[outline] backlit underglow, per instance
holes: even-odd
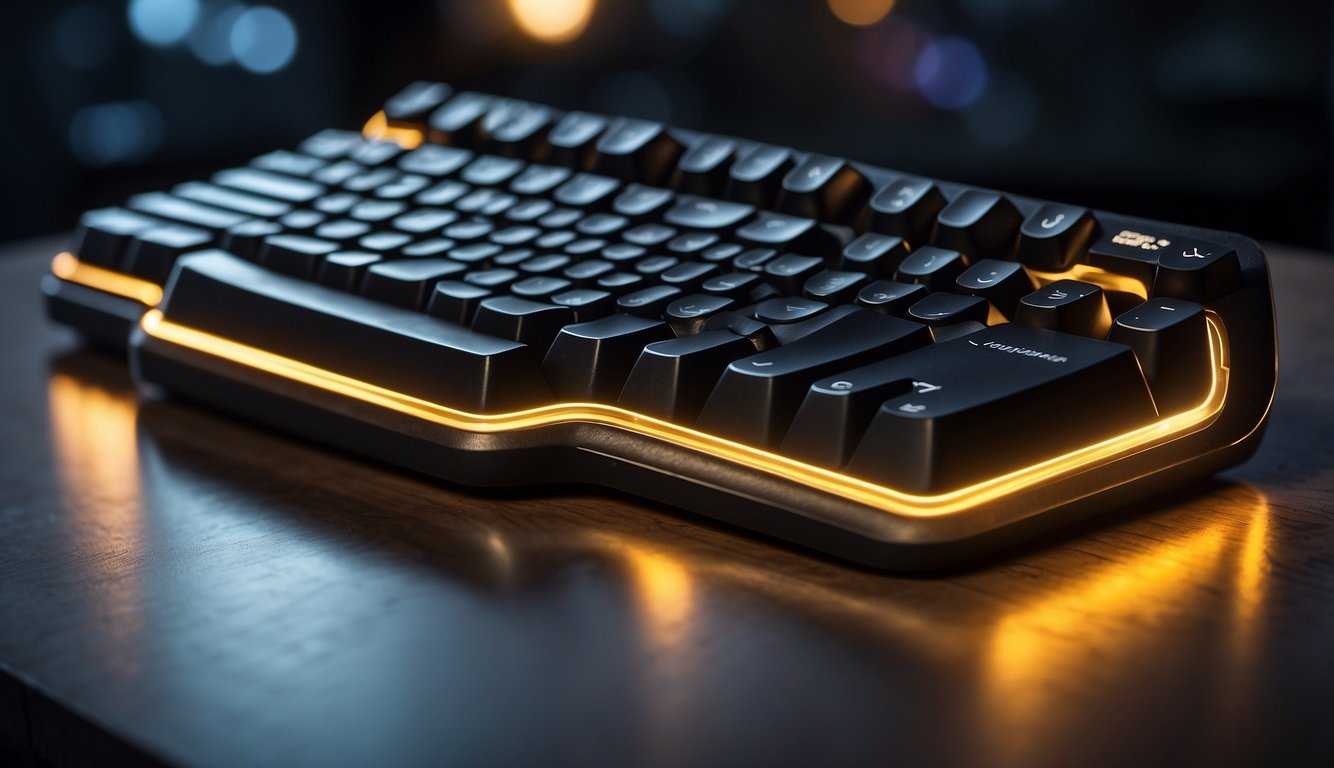
[[[850,25],[857,26],[868,26],[881,20],[888,14],[895,4],[895,0],[828,0],[828,5],[832,13],[840,20]]]
[[[578,38],[587,26],[594,9],[594,0],[509,0],[508,4],[514,20],[525,33],[538,40],[549,43],[565,43]]]
[[[140,325],[147,336],[306,385],[450,428],[475,433],[496,433],[539,428],[568,423],[587,423],[617,428],[714,456],[887,512],[917,517],[930,517],[955,513],[1118,460],[1202,429],[1214,420],[1225,403],[1229,374],[1226,359],[1226,337],[1221,322],[1213,312],[1207,314],[1211,345],[1212,375],[1209,391],[1200,403],[1187,410],[1089,446],[960,489],[932,496],[907,493],[614,406],[597,403],[562,403],[502,414],[475,414],[431,402],[172,322],[155,309],[145,313]]]
[[[150,307],[158,305],[162,298],[162,288],[155,284],[135,277],[82,262],[71,253],[63,252],[55,256],[51,265],[51,273],[58,278],[100,291],[136,301]]]
[[[383,111],[378,111],[363,126],[362,133],[365,138],[377,141],[391,141],[406,149],[413,149],[419,146],[423,141],[423,133],[418,129],[390,126]]]

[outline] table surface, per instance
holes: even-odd
[[[484,496],[326,450],[178,403],[138,399],[119,359],[80,349],[71,333],[44,323],[36,283],[59,240],[18,243],[0,253],[0,403],[0,694],[0,740],[11,758],[57,763],[162,761],[195,765],[541,764],[760,765],[871,762],[1048,766],[1144,763],[1253,764],[1274,756],[1329,766],[1334,755],[1334,347],[1329,340],[1334,258],[1272,249],[1283,372],[1268,434],[1256,458],[1206,485],[1066,531],[956,573],[906,577],[858,569],[662,507],[586,489]]]

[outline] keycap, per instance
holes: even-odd
[[[1150,287],[1154,279],[1160,254],[1172,245],[1171,241],[1163,236],[1144,233],[1128,229],[1106,231],[1089,248],[1087,259],[1089,264],[1112,272],[1132,277]]]
[[[615,309],[615,303],[616,297],[608,291],[576,287],[550,296],[550,302],[558,306],[567,307],[573,310],[576,324],[601,318],[612,313]]]
[[[217,234],[248,219],[248,217],[239,213],[209,206],[165,193],[156,192],[132,196],[128,202],[128,207],[150,216],[171,221]]]
[[[694,422],[723,371],[734,361],[755,353],[756,349],[746,338],[724,330],[714,330],[650,344],[644,347],[627,378],[619,397],[619,404],[634,411],[684,424]]]
[[[225,187],[290,203],[307,203],[324,194],[326,188],[322,184],[250,168],[238,168],[220,172],[213,177],[214,183]]]
[[[743,296],[760,281],[760,275],[750,272],[731,272],[712,277],[704,281],[700,289],[707,293],[712,293],[737,298]]]
[[[850,369],[884,356],[893,354],[901,337],[913,332],[917,326],[901,320],[861,309],[847,315],[836,322],[797,341],[735,361],[728,366],[702,410],[696,423],[700,429],[755,445],[776,445],[782,438],[806,391],[813,382],[839,369]]]
[[[1018,257],[1026,266],[1043,271],[1064,271],[1083,257],[1094,229],[1094,221],[1087,209],[1074,206],[1048,203],[1041,206],[1025,220],[1020,230]]]
[[[819,226],[814,219],[774,213],[761,213],[757,218],[740,226],[735,234],[737,240],[748,247],[777,248],[783,250],[792,250],[811,255],[825,257],[837,252],[840,244],[833,236]]]
[[[545,136],[557,115],[554,111],[544,106],[516,100],[505,100],[502,106],[493,106],[483,118],[478,127],[478,135],[482,145],[501,155],[512,157],[535,157],[545,153]]]
[[[698,230],[720,230],[733,227],[754,213],[754,206],[688,195],[684,195],[679,198],[674,206],[664,214],[664,221],[669,225]]]
[[[82,215],[71,242],[71,251],[83,261],[103,267],[116,268],[120,266],[125,248],[133,236],[163,224],[160,220],[119,208],[104,208],[88,211]]]
[[[462,148],[425,144],[403,155],[398,161],[398,168],[407,173],[437,178],[452,174],[467,165],[473,158],[473,153]]]
[[[279,234],[265,237],[260,246],[258,254],[259,262],[269,269],[298,277],[308,277],[314,274],[323,257],[341,248],[339,243],[301,235]]]
[[[655,342],[674,338],[670,327],[663,321],[624,314],[614,314],[600,319],[564,327],[556,337],[542,364],[543,370],[556,396],[562,401],[615,403],[630,372],[644,347]]]
[[[461,275],[466,269],[463,265],[450,260],[425,258],[397,261],[386,261],[369,266],[364,275],[359,292],[366,297],[411,309],[417,309],[425,306],[435,284],[440,280]]]
[[[805,256],[794,253],[788,253],[765,262],[763,269],[764,278],[786,295],[799,295],[806,281],[820,271],[824,263],[822,259],[812,256]]]
[[[646,221],[670,205],[675,196],[671,190],[639,184],[628,184],[616,197],[612,204],[612,210],[617,214],[639,221]]]
[[[231,227],[223,234],[220,244],[222,249],[250,261],[258,262],[261,247],[265,237],[282,233],[283,229],[277,222],[253,219]]]
[[[348,159],[368,168],[384,165],[404,154],[404,149],[396,143],[388,141],[364,141],[353,147],[348,154]]]
[[[546,165],[529,165],[512,180],[509,186],[510,191],[516,194],[529,196],[546,194],[562,184],[570,178],[571,172],[568,168]]]
[[[490,289],[461,281],[451,280],[443,280],[435,284],[426,309],[432,315],[460,325],[470,325],[480,301],[493,295]]]
[[[327,220],[326,214],[316,211],[300,209],[291,212],[279,218],[278,222],[283,229],[290,233],[308,233]]]
[[[669,322],[676,335],[683,336],[700,332],[706,320],[712,315],[734,306],[734,300],[724,296],[694,293],[681,297],[668,304],[663,313],[663,318]]]
[[[606,176],[584,173],[579,173],[557,188],[552,195],[558,204],[581,208],[588,208],[610,203],[612,197],[620,185],[618,181]]]
[[[184,253],[208,247],[213,243],[214,236],[208,231],[177,224],[171,224],[149,229],[134,236],[126,251],[124,265],[125,271],[159,284],[165,283],[177,258]]]
[[[847,222],[865,201],[871,190],[870,182],[845,159],[810,153],[784,176],[781,183],[780,210],[799,215],[837,222]]]
[[[645,317],[659,318],[666,305],[681,295],[681,290],[670,286],[654,285],[621,296],[617,302],[617,306],[620,311]]]
[[[963,322],[986,322],[990,313],[990,304],[984,298],[941,292],[929,294],[909,307],[906,318],[934,327],[941,327]]]
[[[586,169],[591,165],[592,151],[596,141],[606,128],[608,122],[605,117],[582,112],[569,112],[560,118],[550,132],[547,138],[550,147],[548,159],[552,162],[579,169]]]
[[[908,255],[908,248],[902,237],[875,233],[865,233],[856,238],[843,249],[839,263],[840,269],[865,273],[872,276],[889,277],[893,275],[901,262]]]
[[[1035,289],[1035,283],[1021,265],[1015,262],[986,259],[982,259],[969,267],[955,279],[955,292],[976,296],[986,299],[1008,317],[1013,317],[1020,300]]]
[[[1026,325],[1101,339],[1107,337],[1111,324],[1111,316],[1104,292],[1097,285],[1066,279],[1050,283],[1030,293],[1021,299],[1013,320]]]
[[[780,324],[798,322],[809,318],[823,311],[829,307],[828,303],[812,299],[789,296],[768,299],[756,305],[752,315],[761,322],[769,324]]]
[[[358,132],[333,129],[325,129],[311,136],[302,142],[298,148],[301,153],[325,160],[331,160],[344,156],[354,146],[363,139]]]
[[[626,118],[617,118],[597,141],[593,168],[598,173],[626,180],[638,181],[653,185],[665,182],[683,150],[682,145],[670,136],[665,126],[656,122]]]
[[[355,291],[361,280],[367,267],[382,260],[381,255],[354,251],[339,251],[327,255],[319,266],[317,278],[321,284],[346,291]]]
[[[1012,255],[1022,216],[1010,201],[998,193],[969,188],[947,205],[937,214],[935,232],[932,242],[941,247],[960,251],[975,259],[1007,259]]]
[[[493,101],[492,97],[472,92],[460,92],[432,112],[428,120],[429,132],[428,136],[430,143],[468,146],[476,140],[476,127]]]
[[[944,291],[952,288],[955,281],[967,267],[968,259],[958,251],[945,249],[933,246],[924,246],[911,252],[900,263],[895,273],[895,280],[902,282],[913,282],[922,284],[932,290]]]
[[[850,474],[909,493],[930,494],[953,490],[1117,435],[1152,422],[1157,414],[1133,353],[1127,346],[1047,331],[1013,323],[996,326],[952,341],[929,346],[882,362],[877,373],[881,379],[915,381],[913,391],[887,400],[879,408],[846,467]]]
[[[276,150],[259,156],[251,160],[250,165],[261,169],[283,174],[297,176],[308,176],[326,165],[325,161],[315,157],[296,153],[285,150]]]
[[[1168,297],[1156,297],[1117,317],[1110,331],[1109,340],[1127,345],[1134,350],[1151,388],[1158,412],[1164,416],[1174,414],[1199,404],[1207,395],[1213,372],[1206,320],[1202,307],[1194,302]]]
[[[782,179],[794,164],[792,152],[786,149],[764,145],[756,145],[733,163],[729,172],[729,179],[725,197],[729,199],[759,207],[769,207],[777,196]]]
[[[390,124],[407,127],[422,128],[429,114],[447,101],[452,94],[452,90],[447,84],[436,82],[417,81],[412,83],[386,101],[383,109],[386,119]]]
[[[728,170],[735,156],[737,144],[733,140],[710,136],[698,140],[683,153],[672,181],[672,186],[683,192],[715,197],[722,196],[726,188]]]
[[[292,208],[291,204],[201,182],[189,182],[173,187],[172,193],[180,197],[215,207],[234,211],[248,215],[265,218],[277,218],[289,212]]]
[[[473,329],[481,333],[515,341],[527,345],[534,351],[545,355],[558,333],[565,327],[575,322],[575,314],[571,308],[510,296],[497,296],[481,300],[472,321]]]
[[[719,239],[718,234],[707,232],[687,232],[676,236],[666,243],[666,251],[677,254],[695,254],[717,243]]]
[[[523,167],[523,162],[515,158],[492,155],[481,155],[473,160],[459,172],[459,176],[465,183],[484,186],[495,186],[506,182],[517,175]]]
[[[270,271],[220,251],[205,251],[180,258],[169,307],[174,321],[199,330],[422,399],[473,412],[509,411],[550,402],[552,397],[533,353],[523,344],[486,335],[415,312]]]
[[[1170,297],[1197,302],[1207,302],[1238,289],[1241,284],[1241,270],[1235,250],[1219,244],[1196,240],[1178,239],[1160,254],[1153,284],[1153,295]]]
[[[663,284],[685,289],[692,289],[698,286],[707,278],[719,271],[717,265],[707,263],[686,261],[678,264],[660,273],[659,279]]]
[[[931,234],[938,214],[945,206],[946,200],[935,184],[929,180],[903,175],[879,189],[868,204],[869,214],[868,228],[874,232],[900,236],[915,246],[925,243]]]
[[[912,305],[924,298],[928,292],[927,286],[916,283],[904,283],[887,280],[877,280],[868,284],[858,292],[856,303],[882,313],[903,317]]]
[[[824,270],[806,280],[801,294],[808,298],[829,303],[849,303],[855,300],[860,288],[868,279],[866,273],[832,270]]]

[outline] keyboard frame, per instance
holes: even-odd
[[[1008,494],[965,494],[944,507],[926,504],[897,509],[803,483],[809,473],[789,460],[739,463],[727,445],[694,438],[688,429],[663,430],[641,416],[641,429],[587,410],[569,406],[569,420],[538,426],[516,420],[512,430],[453,428],[368,399],[239,361],[246,355],[182,332],[154,310],[153,284],[80,263],[70,254],[58,255],[44,283],[50,317],[79,330],[95,344],[128,350],[134,375],[147,392],[171,394],[328,445],[453,482],[474,487],[588,484],[622,491],[877,568],[908,570],[942,568],[1102,512],[1125,507],[1246,460],[1261,440],[1275,389],[1277,360],[1272,298],[1264,253],[1245,236],[1092,210],[1101,228],[1157,232],[1212,241],[1235,249],[1241,266],[1241,289],[1203,304],[1223,333],[1227,388],[1220,410],[1204,425],[1171,440],[1100,463],[1086,463]],[[854,162],[877,188],[902,173]],[[1025,216],[1045,201],[1007,194]],[[936,181],[948,200],[973,186]],[[709,135],[671,129],[684,144]],[[807,466],[838,484],[839,473]]]

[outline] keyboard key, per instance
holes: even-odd
[[[904,175],[884,186],[874,195],[869,204],[870,217],[867,228],[875,232],[900,236],[904,238],[915,247],[926,242],[935,224],[937,215],[946,206],[946,200],[935,184],[926,179]]]
[[[623,314],[616,314],[564,327],[553,342],[543,362],[543,370],[557,398],[571,402],[615,403],[633,366],[646,345],[673,338],[671,328],[662,321]]]
[[[473,412],[503,412],[548,403],[552,398],[533,353],[524,345],[479,333],[417,313],[269,271],[217,250],[184,256],[178,263],[171,304],[173,320],[184,325],[426,400]]]
[[[461,281],[445,280],[437,283],[432,291],[427,310],[430,314],[453,323],[464,325],[470,325],[480,302],[493,295],[490,289]]]
[[[1153,295],[1199,302],[1209,301],[1238,289],[1241,284],[1241,273],[1238,258],[1234,250],[1219,244],[1196,240],[1177,239],[1169,248],[1165,248],[1159,257],[1153,288]]]
[[[400,215],[407,210],[407,206],[399,201],[377,200],[364,200],[353,207],[349,212],[349,217],[365,222],[373,224],[385,222]]]
[[[755,210],[753,206],[732,202],[728,202],[688,195],[682,195],[677,202],[664,216],[664,221],[669,225],[698,230],[719,230],[731,228],[753,214]]]
[[[229,228],[221,239],[221,249],[253,262],[258,262],[260,249],[266,237],[282,233],[283,229],[277,222],[253,219]]]
[[[1007,259],[1011,257],[1021,221],[1021,215],[1010,201],[998,193],[971,189],[961,194],[938,213],[933,243],[941,247],[960,251],[974,259]]]
[[[391,124],[402,127],[424,128],[429,115],[448,100],[452,93],[452,89],[444,83],[435,82],[415,81],[386,101],[383,110],[387,121]]]
[[[865,310],[855,310],[835,322],[797,341],[735,361],[729,365],[700,413],[697,425],[706,431],[761,446],[776,445],[783,437],[809,386],[815,381],[839,370],[847,370],[895,353],[901,343],[900,339],[916,330],[914,324]]]
[[[1015,315],[1014,320],[1025,325],[1100,339],[1106,338],[1111,326],[1111,318],[1107,301],[1102,289],[1098,286],[1073,280],[1058,280],[1034,291],[1022,298]]]
[[[612,210],[617,214],[639,221],[644,221],[657,214],[671,203],[675,196],[670,190],[638,184],[628,184],[612,203]]]
[[[968,267],[955,281],[954,291],[986,299],[1008,317],[1013,318],[1020,300],[1036,288],[1035,283],[1021,265],[1015,262],[983,259]]]
[[[266,267],[282,273],[299,277],[309,277],[314,275],[319,264],[325,256],[340,249],[340,244],[307,236],[287,234],[280,234],[265,237],[259,251],[259,262]]]
[[[559,119],[548,135],[550,161],[578,169],[587,169],[591,163],[592,151],[596,141],[606,128],[608,120],[604,117],[582,112],[569,112]]]
[[[909,251],[904,240],[898,236],[873,233],[866,233],[856,238],[843,249],[839,263],[840,269],[865,273],[874,276],[892,276]]]
[[[154,192],[131,197],[128,202],[129,208],[154,217],[172,221],[217,234],[246,220],[247,216],[234,212],[209,206],[161,192]]]
[[[649,344],[645,346],[634,363],[619,397],[620,405],[635,411],[681,424],[694,422],[724,370],[734,361],[755,353],[756,349],[746,338],[724,330],[715,330]]]
[[[494,100],[490,97],[473,92],[460,92],[432,112],[428,120],[430,143],[468,146],[476,141],[476,127]]]
[[[1150,386],[1159,415],[1168,416],[1198,405],[1207,393],[1212,380],[1212,363],[1205,315],[1201,305],[1176,298],[1156,297],[1117,317],[1108,340],[1128,345],[1134,350]]]
[[[735,302],[726,296],[700,294],[696,293],[681,297],[668,304],[663,313],[663,318],[670,323],[677,336],[684,336],[700,332],[706,320],[711,316],[733,306]]]
[[[990,312],[990,304],[983,298],[940,292],[929,294],[915,303],[909,309],[905,318],[934,327],[941,327],[969,321],[983,323],[987,322]]]
[[[779,208],[787,212],[833,222],[847,222],[865,201],[871,190],[870,182],[846,160],[825,155],[810,154],[783,177]]]
[[[399,176],[394,180],[380,186],[374,190],[374,195],[378,198],[386,200],[403,200],[413,196],[422,191],[431,184],[431,180],[424,176],[403,174]]]
[[[277,218],[289,212],[293,208],[290,204],[248,194],[202,182],[189,182],[173,188],[171,192],[179,197],[208,205],[262,218]]]
[[[700,285],[704,280],[718,271],[718,265],[698,262],[682,262],[660,273],[659,279],[663,284],[685,289],[693,289]]]
[[[423,191],[416,196],[415,200],[419,205],[430,206],[448,206],[471,191],[471,187],[461,182],[449,180],[442,182]]]
[[[523,162],[517,159],[492,155],[483,155],[476,158],[460,171],[460,177],[465,183],[482,186],[496,186],[506,182],[515,177],[524,167]]]
[[[1132,277],[1148,286],[1152,284],[1160,255],[1167,252],[1173,243],[1167,238],[1126,229],[1104,232],[1104,234],[1089,248],[1087,259],[1089,264],[1115,273]]]
[[[704,292],[728,296],[732,298],[739,298],[743,296],[760,281],[760,276],[752,272],[732,272],[709,278],[702,283],[701,288]]]
[[[596,236],[609,235],[625,228],[629,222],[626,217],[614,214],[602,213],[596,213],[581,220],[576,226],[576,230],[582,234]]]
[[[787,149],[764,145],[757,145],[734,162],[730,169],[726,197],[731,200],[763,208],[771,206],[778,194],[782,179],[794,165],[793,153]]]
[[[297,149],[303,154],[312,156],[327,161],[343,157],[358,143],[363,139],[358,132],[330,129],[325,129],[304,140]]]
[[[629,181],[637,181],[653,185],[664,182],[684,149],[661,123],[627,118],[617,118],[597,142],[594,168],[596,172]]]
[[[278,222],[285,232],[307,234],[326,221],[327,217],[325,214],[315,211],[301,209],[292,211],[280,218]]]
[[[543,302],[532,301],[514,296],[498,296],[482,300],[472,321],[473,329],[481,333],[505,339],[510,339],[526,345],[545,356],[554,339],[563,328],[575,322],[575,314],[572,309]]]
[[[311,175],[310,179],[329,186],[341,185],[356,177],[365,174],[367,169],[363,166],[349,160],[342,160],[325,166]]]
[[[345,191],[324,196],[313,202],[312,207],[321,212],[333,216],[339,216],[344,215],[363,199],[359,196]]]
[[[823,257],[836,254],[840,246],[836,239],[820,227],[814,219],[765,212],[755,219],[741,226],[736,232],[736,239],[747,246],[793,250]]]
[[[381,261],[382,257],[376,254],[352,251],[339,251],[326,256],[319,267],[317,278],[321,284],[349,292],[355,291],[359,285],[366,268]]]
[[[251,159],[250,166],[286,175],[307,177],[327,164],[319,158],[283,150],[276,150]]]
[[[125,256],[125,271],[159,284],[165,283],[177,258],[184,253],[208,247],[213,243],[213,234],[207,231],[178,224],[171,224],[149,229],[136,235],[128,246]]]
[[[610,203],[611,197],[621,185],[613,178],[580,172],[556,189],[552,196],[558,204],[585,209],[599,207]]]
[[[544,195],[567,181],[571,177],[571,172],[568,168],[546,165],[529,165],[513,179],[509,187],[510,191],[516,194],[525,196]]]
[[[238,168],[220,172],[213,177],[214,183],[225,187],[290,203],[307,203],[324,194],[326,188],[321,184],[297,178],[284,176],[253,168]]]
[[[125,249],[135,235],[165,224],[159,220],[120,208],[104,208],[86,212],[82,216],[71,243],[71,251],[84,262],[114,269],[119,268],[123,258]]]
[[[313,234],[316,238],[333,242],[339,243],[345,246],[357,240],[371,231],[370,225],[365,222],[356,221],[345,219],[341,219],[323,223],[316,227]]]
[[[585,288],[573,288],[554,295],[549,300],[556,305],[570,308],[574,311],[576,323],[583,323],[604,317],[614,311],[616,298],[611,292]]]
[[[910,380],[914,391],[889,399],[880,407],[853,454],[847,470],[853,475],[909,493],[942,493],[1101,441],[1155,420],[1155,409],[1132,352],[1125,346],[1032,328],[1012,323],[989,328],[949,342],[935,344],[879,363],[876,375],[883,380]]]
[[[684,152],[678,164],[673,180],[673,186],[683,192],[715,197],[721,196],[726,190],[728,168],[735,157],[736,141],[719,137],[703,137]]]
[[[780,297],[766,300],[755,306],[754,317],[761,322],[771,324],[782,324],[799,322],[810,318],[828,308],[828,303],[808,298],[794,297]]]
[[[882,313],[901,317],[905,316],[909,308],[926,296],[929,290],[926,286],[918,283],[905,283],[887,280],[876,280],[865,286],[858,292],[856,303]]]
[[[801,294],[808,298],[832,304],[842,304],[854,301],[861,287],[867,280],[866,273],[844,271],[824,270],[806,280]]]
[[[682,294],[681,290],[670,286],[654,285],[621,296],[617,302],[617,306],[620,311],[635,315],[657,319],[661,317],[663,311],[669,303]]]
[[[943,291],[952,289],[955,281],[967,267],[967,259],[960,252],[931,246],[924,246],[913,251],[903,259],[895,273],[895,280],[902,282],[914,282],[922,284],[933,290]]]
[[[511,157],[529,157],[540,153],[544,147],[546,134],[557,114],[553,110],[536,104],[514,100],[505,100],[502,106],[493,106],[479,124],[478,133],[482,145],[501,155]]]
[[[1020,230],[1018,257],[1026,266],[1042,271],[1064,271],[1081,259],[1088,246],[1094,227],[1094,220],[1086,208],[1049,203],[1043,205],[1025,220]]]
[[[622,235],[623,239],[634,245],[649,247],[661,244],[673,238],[677,233],[676,229],[660,224],[650,224],[641,225],[626,231]]]
[[[410,309],[419,309],[425,306],[435,285],[438,281],[462,274],[465,270],[464,265],[445,259],[428,259],[424,258],[376,263],[368,267],[360,287],[360,292],[363,296]]]
[[[399,232],[387,231],[383,232],[374,232],[358,239],[355,245],[358,249],[376,253],[388,257],[398,256],[403,248],[412,243],[412,236]]]
[[[348,159],[368,168],[384,165],[403,154],[405,150],[396,143],[388,141],[364,141],[353,147],[348,155]]]
[[[676,254],[694,254],[707,248],[717,243],[719,238],[717,234],[705,232],[687,232],[672,238],[666,245],[667,250]]]
[[[456,212],[440,208],[423,207],[413,209],[392,219],[393,228],[411,234],[418,235],[436,231],[454,222],[459,218]]]
[[[641,275],[617,271],[609,273],[597,279],[595,284],[597,288],[608,291],[617,296],[621,296],[646,286],[647,280]]]

